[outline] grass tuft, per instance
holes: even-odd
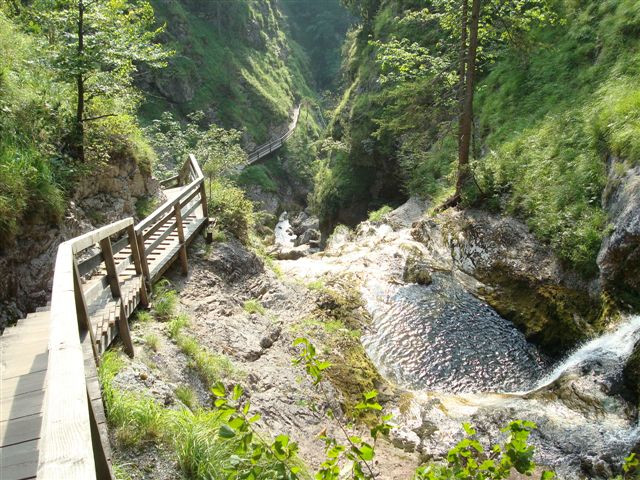
[[[251,299],[244,302],[243,307],[246,313],[252,314],[256,313],[262,315],[266,314],[266,310],[257,299]]]

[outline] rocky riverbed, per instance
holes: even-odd
[[[338,424],[321,414],[330,408],[350,416],[361,392],[378,389],[386,411],[394,413],[395,429],[378,447],[376,470],[383,479],[410,478],[417,465],[426,460],[442,459],[462,436],[461,422],[472,422],[487,445],[503,438],[500,429],[513,419],[533,420],[539,427],[532,436],[537,463],[556,469],[560,478],[609,478],[619,471],[623,458],[640,440],[634,393],[625,379],[633,375],[625,366],[640,335],[640,318],[604,319],[597,299],[589,294],[589,286],[564,267],[517,222],[480,212],[453,212],[435,217],[424,217],[428,204],[414,199],[376,223],[363,222],[356,230],[338,229],[323,251],[266,263],[236,241],[191,247],[190,275],[169,274],[172,286],[179,291],[181,307],[192,319],[189,331],[207,350],[228,357],[235,373],[224,381],[243,385],[269,434],[287,433],[300,444],[300,456],[313,468],[324,458],[318,432],[338,432]],[[117,378],[121,387],[146,389],[167,405],[179,404],[174,391],[182,382],[194,386],[201,406],[211,406],[211,395],[189,361],[168,335],[166,323],[151,322],[134,327],[138,355]],[[318,345],[320,355],[333,363],[323,384],[328,399],[318,393],[300,367],[291,365],[296,352],[291,342],[303,335]],[[118,457],[125,465],[146,457],[132,470],[134,478],[171,478],[176,469],[168,454],[156,465],[152,460],[159,452],[140,453],[119,448]],[[161,338],[154,351],[144,339],[151,333]],[[356,424],[353,431],[362,435],[367,427]],[[560,348],[551,348],[556,337],[562,340]],[[262,307],[247,309],[246,301]]]

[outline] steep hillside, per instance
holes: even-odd
[[[193,111],[204,111],[209,122],[216,122],[223,126],[247,130],[246,142],[260,145],[287,125],[294,106],[304,98],[314,99],[315,94],[310,86],[312,79],[306,54],[290,37],[286,20],[279,4],[265,0],[248,0],[229,2],[217,2],[154,0],[153,4],[159,24],[166,23],[166,31],[163,37],[163,42],[176,52],[166,69],[147,75],[145,89],[149,92],[141,110],[143,117],[149,119],[158,118],[162,112],[171,111],[182,117]]]
[[[640,161],[638,98],[640,5],[631,0],[597,2],[560,0],[551,3],[551,21],[533,22],[528,30],[516,37],[485,47],[475,104],[474,169],[477,186],[467,195],[466,202],[521,217],[539,238],[547,242],[569,264],[590,276],[596,271],[596,257],[606,230],[607,217],[600,200],[607,181],[607,165],[614,161],[617,173],[623,173]],[[443,199],[451,190],[456,152],[456,125],[455,78],[433,75],[424,57],[446,62],[441,25],[423,3],[411,0],[377,1],[353,1],[369,15],[349,36],[344,67],[350,82],[331,122],[332,139],[342,142],[327,158],[319,176],[314,202],[326,223],[351,222],[382,203],[397,201],[412,193]],[[405,60],[391,55],[399,50],[407,53]],[[406,60],[405,69],[393,69],[393,65]]]

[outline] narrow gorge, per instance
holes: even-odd
[[[636,0],[224,0],[0,1],[0,345],[2,388],[0,475],[4,479],[333,479],[640,479],[640,9]],[[56,395],[70,395],[79,384],[80,397],[61,402],[83,411],[47,411]],[[19,365],[16,358],[32,352],[34,365]],[[72,339],[63,336],[60,324],[73,327]],[[69,284],[59,289],[59,277],[68,270]],[[53,372],[68,372],[52,387]],[[67,247],[72,261],[58,260]],[[84,444],[84,453],[63,446]]]

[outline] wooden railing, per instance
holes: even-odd
[[[132,217],[119,221],[63,243],[59,246],[56,259],[50,309],[49,355],[42,429],[39,443],[38,478],[49,480],[81,480],[112,477],[111,470],[105,459],[104,445],[96,433],[96,413],[93,408],[88,378],[95,378],[95,365],[99,364],[101,352],[118,336],[122,339],[125,352],[132,356],[134,352],[129,331],[128,318],[139,304],[146,305],[151,285],[179,256],[183,272],[187,270],[187,245],[207,222],[208,214],[202,172],[195,158],[191,155],[175,180],[180,189],[174,197],[168,200],[143,221],[135,226]],[[103,305],[109,305],[110,313],[101,314]],[[85,367],[87,356],[94,361]],[[100,323],[103,318],[107,318],[106,325]]]
[[[282,147],[285,142],[292,136],[296,129],[301,106],[298,106],[295,111],[293,121],[286,133],[274,140],[258,147],[248,154],[248,165],[255,163],[266,156]]]

